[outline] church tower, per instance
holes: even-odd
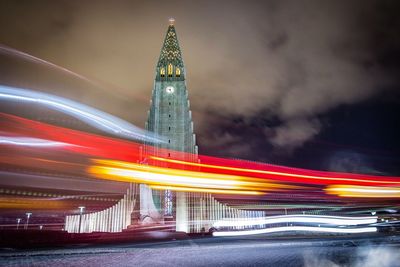
[[[164,138],[165,143],[151,144],[154,149],[152,153],[160,157],[191,161],[196,161],[198,152],[195,140],[192,118],[186,85],[186,72],[174,24],[174,20],[170,19],[168,29],[164,41],[156,68],[154,87],[152,93],[151,107],[148,113],[148,118],[145,127],[147,130],[153,132],[159,136]],[[188,215],[186,197],[186,193],[182,192],[176,192],[176,196],[173,196],[171,191],[167,190],[162,192],[152,192],[154,205],[162,217],[174,216],[176,221],[176,230],[181,231],[188,232]],[[187,152],[183,157],[181,153],[174,154],[174,151]],[[141,211],[142,209],[142,197],[141,199]]]

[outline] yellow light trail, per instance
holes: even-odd
[[[262,195],[266,193],[254,191],[234,190],[226,190],[199,188],[186,187],[168,186],[154,185],[150,185],[150,188],[158,190],[170,190],[174,191],[193,192],[200,192],[218,194],[229,194],[250,195]]]
[[[381,187],[363,186],[341,185],[331,185],[324,190],[329,194],[337,195],[341,197],[348,197],[369,198],[400,198],[400,187]]]
[[[210,191],[211,189],[220,190],[269,191],[272,190],[277,191],[285,189],[292,189],[305,188],[297,186],[266,182],[268,180],[240,176],[230,175],[179,170],[165,168],[125,162],[109,160],[102,160],[96,159],[92,160],[96,165],[90,166],[87,170],[88,173],[96,177],[104,179],[115,180],[129,182],[133,181],[153,185],[172,186],[192,188],[202,188]]]
[[[400,184],[400,181],[391,181],[371,180],[367,180],[351,178],[341,177],[329,177],[310,175],[294,174],[274,171],[258,170],[242,168],[223,166],[207,164],[191,162],[181,161],[183,160],[168,159],[154,156],[150,156],[150,158],[159,161],[191,166],[203,167],[216,169],[236,171],[240,172],[244,172],[264,174],[277,175],[291,177],[310,179],[318,179],[325,180],[340,181],[359,182],[368,183],[391,184]]]

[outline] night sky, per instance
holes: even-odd
[[[87,82],[50,67],[39,64],[0,50],[0,83],[43,91],[76,100],[118,116],[143,127],[149,105],[157,61],[170,16],[174,18],[187,72],[187,82],[200,153],[203,154],[260,161],[315,169],[400,175],[400,42],[400,1],[231,1],[0,1],[0,43],[51,62],[85,76],[95,82]]]

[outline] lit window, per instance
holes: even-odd
[[[161,68],[160,72],[160,76],[163,77],[165,77],[165,69],[163,68]]]
[[[180,77],[181,73],[180,68],[176,68],[176,77]]]
[[[168,65],[168,77],[172,77],[173,71],[173,67],[171,63]]]

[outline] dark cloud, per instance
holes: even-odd
[[[43,89],[64,95],[97,107],[143,126],[149,103],[155,66],[169,17],[175,17],[177,30],[188,74],[188,86],[199,140],[208,152],[217,147],[229,148],[228,156],[252,157],[252,153],[261,139],[267,148],[291,151],[317,136],[326,126],[319,117],[335,108],[360,102],[397,87],[400,52],[398,6],[397,1],[228,1],[52,1],[2,1],[0,10],[0,42],[69,68],[88,77],[95,77],[110,84],[109,91],[81,86],[56,88],[57,82]],[[240,118],[245,122],[240,126],[247,127],[261,115],[265,122],[245,131],[238,128],[233,118]],[[35,78],[36,83],[45,83],[41,79]],[[256,140],[253,147],[249,139]]]

